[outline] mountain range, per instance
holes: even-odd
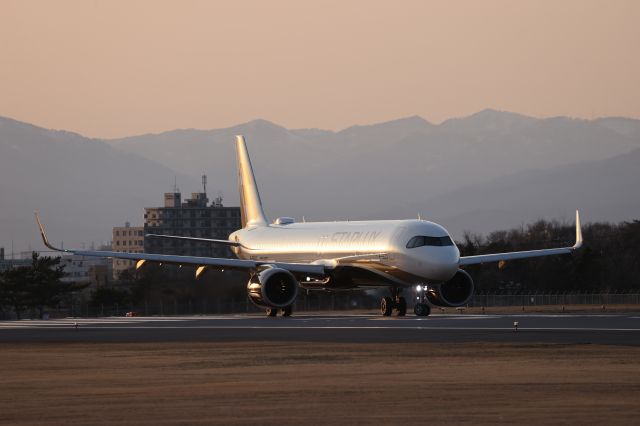
[[[284,215],[315,220],[408,218],[420,216],[438,221],[459,238],[463,231],[488,232],[542,218],[572,221],[573,209],[581,207],[585,220],[625,221],[640,217],[640,198],[632,191],[640,181],[640,120],[617,118],[583,120],[561,117],[538,119],[508,112],[485,110],[470,116],[434,124],[416,116],[372,125],[354,126],[337,132],[318,129],[288,129],[265,120],[256,120],[229,128],[209,130],[183,129],[111,140],[89,139],[74,133],[46,129],[0,117],[0,245],[8,246],[13,239],[21,249],[39,247],[31,213],[39,207],[55,241],[64,238],[66,246],[110,240],[110,228],[126,221],[141,225],[143,207],[162,204],[162,193],[171,190],[175,178],[184,193],[200,191],[200,175],[208,175],[210,199],[222,193],[226,205],[238,205],[233,136],[241,133],[246,137],[267,214],[273,218]]]
[[[39,240],[33,212],[39,210],[50,232],[52,241],[66,246],[89,247],[92,242],[97,245],[110,241],[112,226],[124,226],[125,220],[134,224],[142,224],[143,207],[157,205],[163,202],[163,192],[170,189],[177,173],[171,169],[141,157],[114,148],[100,140],[86,138],[71,132],[49,130],[6,118],[0,118],[0,243],[9,253],[13,241],[15,251],[44,248]],[[188,176],[178,175],[178,181],[196,188],[197,181]]]

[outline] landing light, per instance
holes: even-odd
[[[306,278],[307,283],[308,282],[312,280],[311,279],[308,275]]]
[[[419,293],[422,289],[422,286],[421,285],[417,285],[416,288],[416,289]]]

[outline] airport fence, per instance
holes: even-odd
[[[244,298],[240,300],[202,299],[183,302],[174,300],[150,302],[134,305],[100,305],[96,306],[84,301],[78,301],[67,307],[49,311],[50,317],[88,317],[123,316],[129,313],[142,316],[154,315],[161,316],[192,315],[204,315],[258,313],[263,311]],[[552,306],[591,305],[598,306],[627,305],[640,307],[640,293],[568,293],[562,294],[541,293],[537,294],[475,294],[466,306],[470,307]],[[377,311],[379,307],[379,296],[366,294],[354,295],[347,293],[338,293],[334,294],[323,294],[317,297],[302,295],[295,301],[294,312],[365,310]],[[412,309],[415,298],[407,292],[408,306]]]
[[[78,302],[67,308],[50,313],[53,316],[92,317],[109,316],[123,316],[129,313],[142,316],[155,315],[164,316],[187,315],[203,315],[260,313],[264,310],[256,306],[247,298],[246,299],[225,301],[221,300],[196,300],[184,302],[170,301],[151,302],[134,305],[114,305],[108,306],[104,305],[94,306],[87,302]],[[294,305],[294,312],[303,312],[341,310],[369,310],[378,309],[379,303],[378,298],[368,297],[346,297],[302,298],[298,298]]]
[[[543,293],[539,294],[477,294],[472,297],[468,304],[469,307],[495,307],[518,306],[535,306],[558,305],[640,305],[640,293],[585,293],[581,294],[577,293],[564,293],[550,294]]]

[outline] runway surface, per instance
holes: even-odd
[[[435,314],[428,317],[382,317],[378,315],[352,315],[331,313],[327,314],[299,314],[289,318],[270,318],[258,315],[185,316],[169,317],[137,317],[133,318],[113,317],[90,319],[64,319],[5,321],[0,322],[0,342],[151,342],[204,341],[277,341],[350,342],[391,343],[416,341],[449,343],[462,342],[533,342],[575,344],[583,343],[623,345],[640,345],[640,313],[622,314],[567,314],[441,315]],[[516,332],[514,322],[518,323]]]

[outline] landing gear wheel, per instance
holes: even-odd
[[[393,311],[394,305],[393,299],[390,297],[383,297],[381,301],[381,311],[382,315],[386,316],[390,316],[391,315]]]
[[[267,316],[271,317],[275,317],[277,315],[278,311],[278,309],[276,308],[267,308],[266,311]]]
[[[288,305],[282,309],[282,316],[284,317],[288,317],[292,315],[293,309],[293,305]]]
[[[405,298],[401,296],[397,298],[396,307],[397,311],[398,311],[397,315],[400,316],[404,316],[406,315],[407,307],[407,303]]]
[[[431,310],[429,305],[424,303],[417,303],[414,307],[414,312],[416,316],[427,316],[429,315]]]

